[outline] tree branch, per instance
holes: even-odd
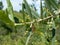
[[[36,19],[30,22],[19,23],[15,23],[15,27],[17,25],[22,25],[27,24],[36,23],[40,22],[44,20],[47,20],[51,18],[53,18],[57,15],[54,16],[52,15],[45,18],[41,19]]]

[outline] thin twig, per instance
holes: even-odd
[[[19,23],[15,23],[15,26],[18,25],[30,24],[33,23],[37,22],[37,23],[42,21],[45,20],[49,19],[50,18],[55,17],[51,15],[51,16],[41,19],[36,19],[30,22]]]

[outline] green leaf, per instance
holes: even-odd
[[[25,5],[26,4],[22,3],[22,7],[23,19],[25,23],[25,16],[24,11]]]
[[[32,16],[30,7],[27,2],[26,0],[23,0],[26,8],[26,10],[30,16],[32,20]]]
[[[40,0],[40,13],[42,19],[43,17],[43,9],[42,4],[42,0]]]
[[[7,25],[11,27],[14,27],[14,23],[8,18],[8,16],[4,11],[0,10],[0,20]]]
[[[13,22],[14,22],[13,10],[12,4],[11,4],[10,0],[5,0],[7,1],[8,9],[7,7],[8,15],[9,19]]]

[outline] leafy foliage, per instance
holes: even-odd
[[[58,42],[57,44],[58,40],[56,41],[55,37],[56,39],[56,35],[58,36],[58,33],[56,34],[56,33],[59,29],[60,30],[59,26],[60,28],[60,19],[59,21],[60,17],[59,18],[60,13],[59,15],[60,12],[57,14],[56,15],[54,11],[56,11],[56,12],[60,9],[58,3],[57,4],[56,0],[47,0],[49,1],[45,0],[44,0],[45,4],[44,8],[42,5],[42,0],[41,3],[41,16],[34,10],[33,10],[31,6],[29,6],[28,2],[25,0],[22,1],[25,3],[22,3],[22,8],[21,12],[19,12],[13,11],[13,8],[11,3],[10,0],[6,0],[8,5],[8,7],[5,11],[1,10],[0,11],[0,36],[1,34],[0,38],[0,42],[1,40],[0,45],[56,45],[54,44],[58,45]],[[58,38],[57,36],[57,40]]]

